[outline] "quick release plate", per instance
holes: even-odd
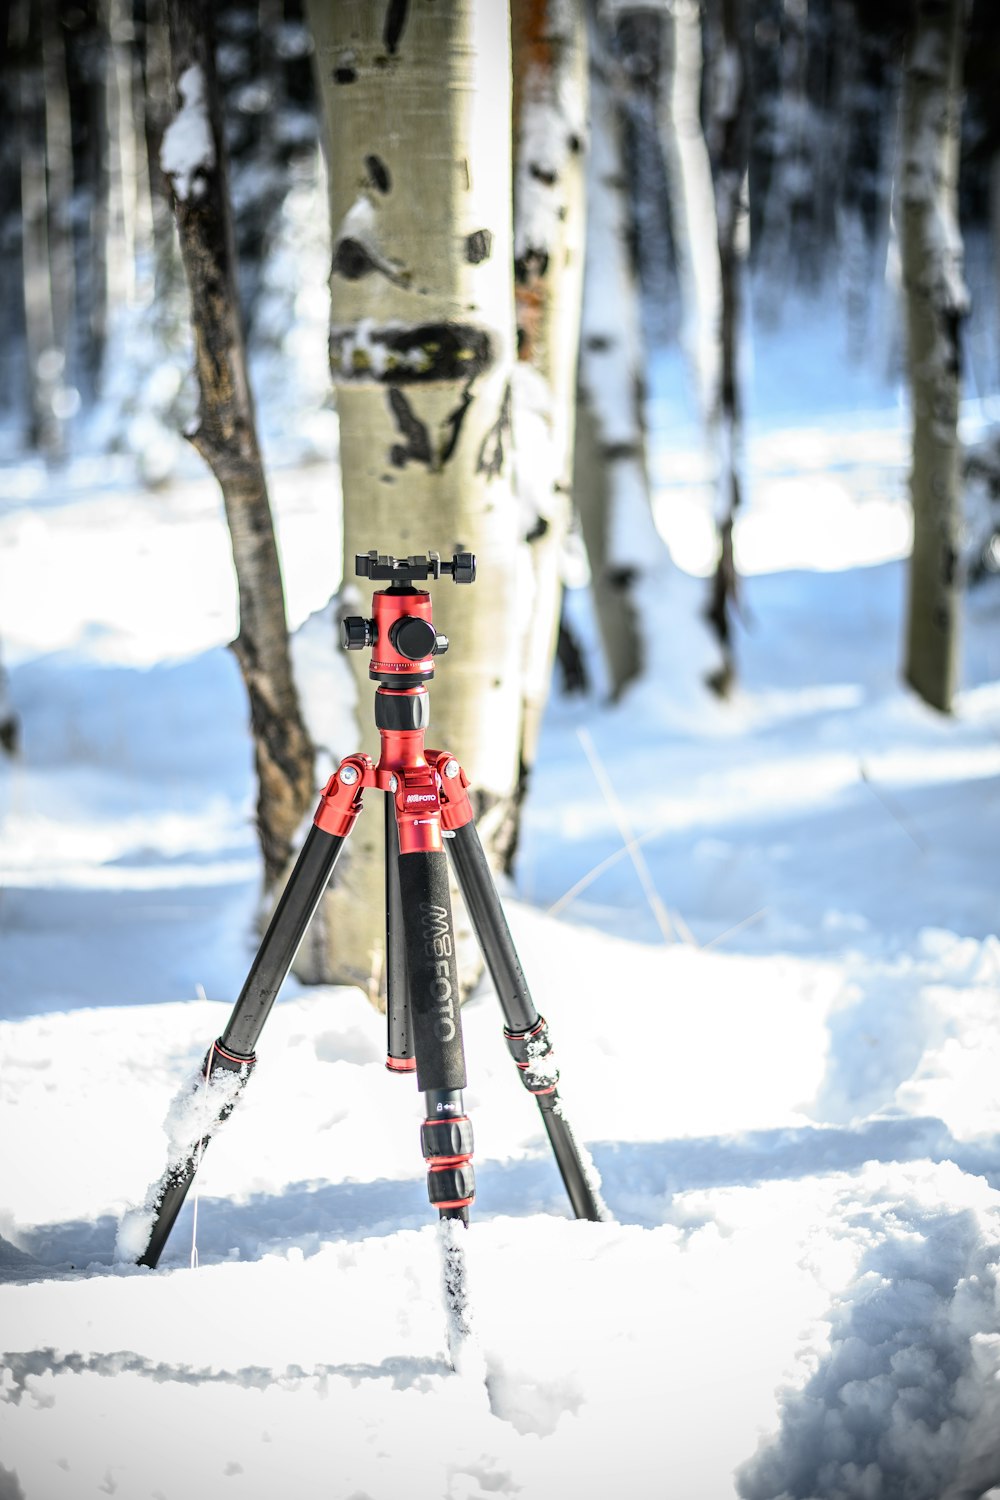
[[[471,552],[461,551],[454,553],[451,561],[442,561],[440,554],[434,551],[399,559],[391,555],[381,555],[374,549],[365,554],[356,554],[355,571],[357,576],[402,585],[429,579],[438,579],[444,574],[450,574],[455,584],[472,584],[476,577],[476,558]]]

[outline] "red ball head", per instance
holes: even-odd
[[[441,652],[442,637],[438,636],[433,626],[431,597],[429,592],[416,590],[401,592],[390,590],[376,592],[373,597],[374,638],[369,674],[371,678],[387,684],[396,679],[415,678],[428,679],[434,675],[433,657]]]

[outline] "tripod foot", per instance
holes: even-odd
[[[253,1055],[239,1055],[216,1040],[209,1049],[200,1072],[189,1088],[174,1100],[165,1123],[169,1139],[167,1167],[160,1179],[149,1188],[143,1206],[127,1211],[120,1224],[116,1241],[115,1259],[155,1268],[211,1137],[232,1112],[257,1060]]]

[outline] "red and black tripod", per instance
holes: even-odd
[[[202,1073],[207,1098],[219,1100],[208,1116],[193,1114],[195,1138],[177,1152],[146,1200],[152,1226],[138,1264],[156,1266],[213,1131],[226,1119],[255,1064],[255,1046],[359,812],[366,787],[385,792],[388,1069],[413,1073],[427,1103],[420,1141],[426,1162],[429,1200],[442,1218],[466,1221],[475,1194],[472,1128],[462,1103],[466,1074],[446,849],[503,1012],[507,1044],[525,1087],[534,1095],[576,1218],[599,1220],[608,1215],[562,1111],[548,1030],[531,998],[473,819],[466,773],[450,753],[425,749],[429,697],[426,685],[449,641],[434,628],[430,593],[414,584],[449,573],[455,583],[473,584],[476,568],[472,553],[456,553],[449,564],[434,553],[400,559],[371,552],[356,558],[356,574],[390,585],[374,592],[372,618],[352,617],[342,622],[343,644],[349,650],[371,649],[370,677],[377,683],[374,714],[382,745],[378,762],[361,753],[347,756],[325,787],[311,827],[225,1029],[208,1051]]]

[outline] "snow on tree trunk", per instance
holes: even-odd
[[[178,112],[163,136],[160,162],[171,184],[183,259],[190,287],[200,399],[198,427],[190,439],[212,469],[222,490],[230,533],[239,595],[239,631],[233,646],[248,691],[258,784],[257,821],[268,886],[283,872],[301,819],[313,796],[313,751],[301,715],[291,670],[281,572],[255,424],[237,296],[224,153],[214,81],[212,47],[204,29],[211,19],[195,0],[170,0],[168,8],[172,71],[178,93]]]
[[[587,75],[586,36],[582,7],[571,0],[513,0],[512,13],[514,80],[514,255],[518,353],[514,389],[516,491],[526,520],[534,577],[533,607],[528,626],[524,675],[522,768],[532,765],[551,677],[561,604],[563,550],[572,515],[572,465],[585,235],[584,162]]]
[[[961,70],[964,0],[916,0],[914,22],[908,41],[904,72],[899,200],[902,213],[901,245],[908,334],[908,361],[913,418],[911,492],[915,537],[910,561],[904,675],[928,705],[949,713],[957,678],[959,610],[960,451],[957,426],[960,391],[960,332],[969,305],[962,270],[962,246],[957,213]]]
[[[340,418],[344,519],[344,597],[352,609],[368,603],[355,582],[354,557],[372,548],[395,555],[466,548],[478,555],[479,577],[471,589],[440,582],[434,589],[435,623],[450,637],[452,649],[431,686],[432,744],[448,746],[461,760],[474,784],[482,838],[493,863],[505,862],[514,846],[521,729],[521,668],[527,603],[521,518],[511,488],[511,386],[514,357],[512,262],[509,28],[506,7],[473,0],[362,0],[350,6],[317,0],[309,7],[327,126],[332,231],[330,364]],[[381,967],[384,944],[381,807],[375,802],[353,833],[323,907],[329,945],[301,956],[316,972],[369,986]],[[350,657],[359,690],[356,747],[377,754],[367,653]]]
[[[747,105],[748,60],[742,0],[721,0],[716,17],[709,96],[709,142],[714,163],[718,258],[721,276],[721,301],[719,331],[720,359],[716,417],[719,437],[718,510],[719,555],[707,613],[723,656],[722,666],[710,676],[709,685],[722,697],[730,692],[736,673],[732,639],[732,618],[737,602],[737,578],[733,546],[734,521],[742,498],[743,444],[739,359],[743,270],[747,251],[748,216],[746,199],[749,144],[749,115]]]
[[[617,699],[646,666],[641,629],[639,591],[645,578],[667,562],[666,550],[654,526],[651,513],[642,407],[643,357],[635,276],[629,251],[621,114],[612,81],[610,60],[599,31],[593,31],[590,75],[591,133],[587,167],[587,243],[580,353],[574,491],[591,570],[594,600],[612,698]]]

